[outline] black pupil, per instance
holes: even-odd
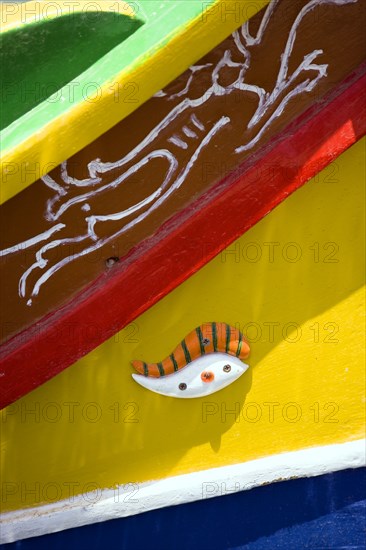
[[[187,387],[188,386],[184,383],[180,383],[182,384],[179,384],[179,389],[181,390],[185,390]]]
[[[231,368],[231,366],[229,365],[225,365],[223,370],[226,372],[230,372]]]

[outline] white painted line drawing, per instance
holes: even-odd
[[[235,149],[237,154],[251,150],[277,118],[281,116],[289,102],[296,96],[308,93],[315,89],[319,81],[327,76],[328,64],[316,64],[316,59],[324,53],[320,48],[306,54],[295,71],[289,75],[289,63],[299,27],[305,16],[321,4],[345,5],[355,3],[359,0],[310,0],[299,12],[290,30],[284,51],[281,55],[279,72],[273,90],[267,91],[260,87],[246,82],[245,77],[252,60],[251,48],[260,45],[279,0],[272,0],[267,6],[256,36],[250,34],[250,20],[232,34],[237,52],[243,58],[240,63],[233,60],[231,51],[227,49],[216,64],[194,65],[188,69],[191,73],[183,90],[172,95],[163,90],[155,95],[167,101],[178,98],[182,98],[138,145],[122,158],[114,162],[103,162],[97,158],[88,164],[89,177],[80,180],[69,175],[67,161],[62,163],[60,172],[62,183],[58,183],[49,175],[43,176],[43,182],[55,193],[45,206],[45,218],[51,225],[49,229],[25,241],[1,251],[0,256],[8,256],[40,243],[40,247],[35,253],[34,261],[24,272],[19,281],[19,295],[30,306],[48,280],[58,271],[76,259],[91,253],[124,233],[146,218],[181,187],[204,149],[231,121],[230,116],[222,116],[208,126],[205,121],[200,119],[198,108],[205,104],[213,97],[225,96],[236,91],[251,92],[258,97],[258,105],[252,117],[243,129],[243,135],[246,129],[255,131],[252,138]],[[140,169],[157,158],[164,162],[167,167],[163,181],[157,182],[155,191],[127,209],[105,213],[93,211],[89,201],[102,194],[127,184],[129,178],[137,176]],[[195,75],[204,69],[212,69],[211,84],[198,99],[190,99],[188,94]],[[69,210],[78,205],[78,216],[83,218],[86,232],[72,237],[63,217]],[[220,71],[226,67],[239,69],[236,81],[226,88],[219,83]],[[77,251],[59,260],[52,260],[46,256],[49,251],[57,249],[66,250],[65,246],[77,246]],[[159,139],[161,132],[174,122],[182,120],[181,130],[173,135],[164,140]],[[107,237],[103,236],[103,231],[98,231],[102,224],[109,221],[121,222],[117,230]],[[122,169],[112,181],[103,184],[101,175]],[[309,71],[316,72],[316,77],[306,79],[295,85],[300,76],[305,77]],[[184,162],[179,162],[176,155],[177,148],[186,152]],[[134,214],[133,220],[125,220]],[[74,190],[80,191],[76,196]]]

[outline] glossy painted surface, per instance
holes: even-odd
[[[26,538],[41,536],[64,530],[143,513],[149,511],[198,501],[220,495],[220,488],[226,485],[229,479],[233,485],[232,492],[246,491],[273,483],[299,478],[312,477],[340,471],[351,468],[361,468],[366,466],[366,439],[359,439],[351,441],[311,447],[264,457],[216,468],[212,468],[143,483],[130,483],[99,491],[95,490],[44,505],[1,514],[1,523],[0,543],[7,543]],[[4,484],[7,496],[15,488],[10,484]],[[55,484],[49,484],[41,490],[48,492],[51,486],[55,491]]]
[[[60,533],[1,546],[5,550],[17,549],[22,550],[57,550],[87,548],[91,550],[116,546],[116,540],[120,550],[143,550],[148,547],[154,550],[186,550],[196,548],[203,550],[243,550],[324,549],[345,548],[355,550],[364,550],[366,541],[365,534],[366,511],[365,488],[366,481],[365,468],[339,472],[313,478],[293,480],[257,488],[232,495],[230,481],[221,488],[222,496],[208,500],[164,509],[127,518],[64,531]]]
[[[316,104],[286,128],[284,135],[274,141],[274,146],[248,160],[240,167],[239,176],[235,172],[220,182],[211,200],[197,201],[163,225],[154,236],[136,247],[136,253],[126,257],[108,272],[103,267],[103,273],[91,286],[61,309],[12,339],[1,348],[0,368],[3,375],[3,388],[0,403],[3,408],[67,367],[121,329],[196,271],[257,222],[290,194],[306,182],[365,134],[366,122],[366,105],[363,94],[366,76],[361,66],[328,100],[320,109]],[[99,329],[89,332],[89,326],[93,326],[97,317]],[[116,296],[124,295],[124,300],[116,300]]]
[[[239,359],[228,354],[216,352],[197,358],[180,371],[158,378],[147,377],[140,374],[132,374],[133,379],[139,384],[146,389],[165,396],[185,399],[190,398],[199,398],[206,397],[221,390],[236,381],[239,377],[243,375],[249,367]]]
[[[2,424],[2,480],[13,484],[13,494],[7,495],[2,508],[11,510],[48,503],[55,493],[45,498],[43,492],[48,483],[56,483],[58,498],[67,498],[71,484],[77,494],[92,490],[91,482],[102,488],[124,483],[166,478],[171,476],[235,463],[311,446],[355,440],[364,437],[364,291],[364,207],[365,149],[363,141],[352,147],[308,184],[293,195],[216,258],[117,335],[58,376],[3,411]],[[138,387],[131,377],[130,361],[138,356],[164,357],[175,347],[178,335],[216,317],[244,331],[251,344],[250,370],[234,384],[208,399],[176,400],[154,394]],[[83,336],[90,339],[99,329],[97,315]]]
[[[1,203],[7,200],[112,127],[221,41],[243,22],[266,5],[267,0],[254,3],[247,0],[239,2],[220,0],[211,0],[207,2],[146,0],[137,0],[130,3],[137,17],[143,24],[136,32],[90,66],[32,110],[5,128],[1,134],[2,162]],[[24,19],[28,4],[3,7],[2,20],[6,22],[14,10],[18,9],[20,18]],[[88,11],[98,12],[102,10],[98,3],[82,2]],[[124,3],[114,2],[111,8],[112,13],[124,11]],[[35,2],[41,18],[44,13],[44,5],[40,2]],[[65,2],[69,14],[73,3]],[[80,9],[80,2],[76,2],[76,9]]]
[[[161,244],[161,236],[173,232],[189,212],[200,212],[195,218],[196,231],[183,234],[194,250],[195,236],[203,234],[208,219],[216,217],[228,228],[225,243],[216,235],[221,248],[243,232],[241,220],[247,219],[246,229],[258,218],[258,199],[265,203],[264,213],[274,205],[273,192],[292,189],[300,166],[302,181],[321,169],[327,158],[313,159],[314,151],[327,140],[330,160],[360,135],[365,102],[356,92],[344,96],[319,119],[319,106],[324,107],[330,95],[343,93],[366,56],[362,37],[366,22],[366,12],[359,1],[336,0],[273,0],[269,5],[132,114],[67,161],[0,207],[0,276],[5,282],[0,288],[0,344],[14,338],[13,345],[18,351],[27,335],[16,336],[29,329],[32,336],[35,323],[41,321],[36,330],[49,328],[57,312],[66,307],[76,310],[88,292],[95,297],[97,287],[113,294],[113,280],[126,274],[126,266],[144,256],[145,265],[167,264],[172,254],[171,248],[162,248],[155,262],[147,255],[149,237]],[[239,176],[254,156],[280,140],[280,134],[290,123],[297,131],[275,159],[262,157],[257,182],[248,182],[246,173],[243,186],[238,188],[225,179]],[[138,309],[142,301],[148,307],[165,286],[174,284],[174,270],[169,269],[165,280],[152,281],[152,273],[140,285],[152,298],[147,302],[140,299],[143,290],[134,283],[140,273],[124,280],[135,287],[128,292],[130,304]],[[219,214],[206,216],[201,202],[213,200],[218,189],[231,186],[228,206],[215,209]],[[306,139],[296,118],[310,109],[316,118],[311,124],[315,134]],[[72,363],[88,350],[57,349],[59,357]],[[116,316],[121,330],[126,323],[126,311],[112,312],[112,322],[105,321],[105,340]],[[188,266],[182,261],[186,246],[173,240],[172,248],[181,249],[180,270],[200,267],[190,257]],[[42,357],[42,366],[50,377],[58,364]],[[300,141],[300,155],[293,154],[289,170],[289,155],[297,149],[296,140]],[[306,66],[311,60],[315,62],[310,80]],[[271,186],[260,185],[261,177],[271,179]],[[304,173],[309,156],[314,170]],[[293,42],[294,28],[298,29],[292,50],[284,46]],[[233,223],[235,206],[241,218]],[[79,315],[77,323],[82,327],[86,317]],[[283,80],[281,67],[291,70]],[[37,379],[26,376],[32,388]],[[8,382],[8,372],[4,370],[4,385]],[[8,353],[6,344],[0,353]],[[206,233],[212,236],[215,226]],[[279,76],[282,84],[276,87]]]
[[[4,130],[38,105],[48,100],[50,104],[49,116],[52,116],[52,104],[57,103],[55,94],[75,79],[81,79],[82,73],[134,33],[145,23],[143,19],[135,16],[132,8],[122,4],[119,12],[113,12],[117,3],[107,2],[101,5],[101,9],[93,13],[87,12],[88,2],[83,2],[71,13],[69,3],[62,7],[62,3],[49,6],[55,10],[45,8],[30,22],[21,19],[18,26],[9,26],[2,29],[0,53],[1,70],[4,78],[0,130]],[[28,13],[37,12],[34,4],[27,4]],[[7,9],[16,15],[18,6],[12,6]],[[1,13],[8,24],[9,15],[4,16],[4,6]]]

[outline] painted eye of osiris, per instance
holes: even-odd
[[[203,371],[201,375],[201,379],[203,382],[208,383],[212,382],[214,379],[214,375],[212,372],[208,371]]]
[[[223,368],[223,371],[228,373],[229,372],[231,371],[231,366],[227,364],[227,366],[226,364]]]
[[[180,391],[181,389],[182,391],[187,389],[187,384],[183,383],[180,383],[178,387],[179,387]]]

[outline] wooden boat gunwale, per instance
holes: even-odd
[[[366,82],[365,63],[354,74],[347,78],[337,90],[330,93],[321,106],[315,105],[290,124],[279,141],[270,144],[241,167],[240,177],[233,181],[230,177],[219,184],[217,191],[201,201],[199,213],[194,204],[165,224],[157,233],[134,250],[108,274],[102,276],[76,300],[4,344],[0,352],[0,365],[8,383],[3,392],[1,407],[4,407],[70,365],[125,326],[196,271],[247,230],[290,194],[316,174],[366,133],[366,113],[363,90]],[[261,176],[266,165],[277,167],[271,187],[277,191],[276,198],[269,201]],[[83,327],[97,324],[98,328],[87,341],[83,336]],[[253,206],[247,218],[243,216],[249,188]],[[219,218],[225,221],[225,239],[215,235],[220,229]],[[282,166],[292,166],[289,177],[282,178]],[[72,340],[58,337],[66,330],[72,333]],[[180,262],[175,261],[176,249],[180,249]],[[124,300],[115,300],[115,296],[125,296]],[[32,369],[33,377],[29,379],[29,369]],[[21,360],[28,357],[27,365]]]
[[[75,79],[52,96],[14,122],[1,132],[2,152],[0,205],[44,175],[53,167],[58,165],[104,133],[132,112],[230,34],[239,25],[267,4],[269,0],[262,0],[253,7],[251,0],[245,0],[238,17],[222,17],[222,9],[231,9],[226,0],[210,0],[202,5],[191,2],[171,2],[156,0],[137,0],[130,5],[137,7],[137,17],[141,13],[145,23],[130,36]],[[93,83],[98,87],[96,101],[83,96],[83,83]],[[129,100],[127,96],[132,90],[137,94]]]

